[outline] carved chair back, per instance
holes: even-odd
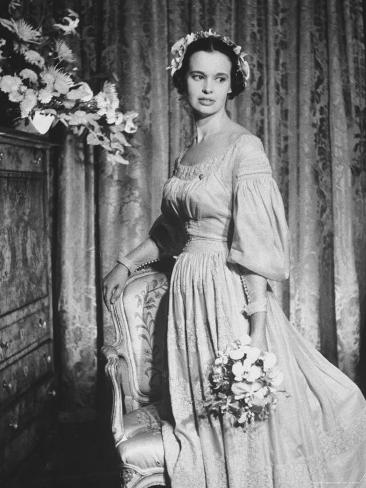
[[[172,266],[172,262],[164,262],[139,271],[128,279],[121,298],[115,305],[114,322],[116,329],[116,342],[113,346],[117,351],[120,361],[122,388],[124,396],[124,406],[127,413],[147,404],[155,402],[161,398],[166,378],[166,334],[168,307],[168,298],[169,278]]]

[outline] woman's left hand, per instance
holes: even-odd
[[[251,341],[250,345],[257,347],[262,350],[268,350],[268,347],[265,333],[267,313],[265,312],[257,312],[250,316],[250,333]]]
[[[265,331],[260,331],[262,332],[254,332],[250,335],[251,339],[250,345],[259,348],[260,350],[267,351],[268,349],[267,341],[265,335]]]

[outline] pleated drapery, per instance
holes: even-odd
[[[174,89],[167,70],[170,46],[180,37],[192,31],[211,28],[231,37],[250,54],[251,80],[248,90],[229,105],[232,117],[262,139],[283,197],[291,233],[291,272],[289,282],[274,286],[293,325],[329,359],[361,384],[359,357],[364,344],[366,304],[366,122],[365,7],[362,0],[149,0],[77,0],[67,3],[81,14],[81,34],[79,45],[85,76],[95,88],[105,77],[116,78],[124,109],[139,111],[139,129],[135,136],[128,167],[112,167],[99,154],[94,162],[69,138],[61,157],[58,186],[59,246],[57,254],[60,267],[58,302],[58,337],[61,350],[60,363],[65,408],[71,410],[95,405],[96,378],[103,365],[96,360],[100,344],[114,340],[109,316],[101,302],[100,279],[113,267],[118,250],[128,251],[144,239],[153,220],[159,213],[162,185],[171,172],[175,157],[192,136],[193,127],[188,108]],[[46,5],[44,0],[34,0],[33,5]]]

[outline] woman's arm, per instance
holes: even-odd
[[[104,301],[108,310],[111,311],[111,307],[121,294],[129,275],[129,269],[124,265],[117,262],[113,269],[104,277],[102,288]],[[154,240],[149,237],[127,254],[125,256],[128,260],[137,266],[149,261],[157,259],[160,255],[160,251]],[[122,258],[121,254],[118,258]]]
[[[148,261],[156,259],[160,257],[160,251],[154,240],[149,237],[127,254],[124,255],[130,261],[131,261],[136,265],[140,265]],[[120,253],[119,257],[123,256]]]
[[[267,279],[262,276],[247,271],[241,275],[244,288],[249,307],[249,320],[250,328],[251,344],[262,349],[266,349],[267,347],[264,330],[265,330],[266,317],[267,285]],[[250,309],[250,305],[254,305],[251,311]]]

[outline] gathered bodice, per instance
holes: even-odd
[[[233,153],[237,144],[245,139],[257,137],[249,134],[242,134],[215,155],[204,156],[202,160],[194,164],[188,165],[182,164],[182,153],[176,160],[173,175],[165,184],[163,190],[162,213],[178,218],[184,223],[185,229],[189,237],[200,237],[226,241],[230,241],[231,235],[232,207],[233,203],[232,176],[234,161]]]
[[[160,247],[175,255],[181,247],[183,232],[188,239],[197,238],[227,242],[229,250],[228,261],[236,262],[264,276],[275,279],[283,279],[288,277],[288,231],[282,199],[276,183],[272,177],[271,168],[260,139],[252,134],[241,134],[233,139],[213,155],[207,155],[194,164],[188,165],[182,164],[182,156],[177,158],[173,174],[164,184],[161,208],[162,214],[152,227],[150,235]]]

